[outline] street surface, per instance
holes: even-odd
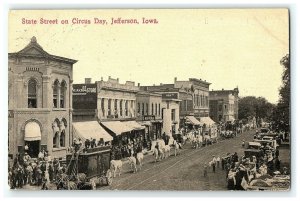
[[[228,153],[232,153],[237,152],[240,157],[243,153],[244,149],[242,146],[242,140],[252,141],[255,130],[251,130],[241,134],[234,138],[224,140],[209,146],[198,149],[192,149],[192,148],[189,142],[181,150],[180,155],[174,156],[174,151],[172,148],[170,157],[159,162],[154,163],[154,156],[150,155],[146,155],[144,159],[144,164],[141,171],[138,168],[138,172],[134,174],[130,169],[129,164],[124,164],[121,176],[114,178],[111,186],[103,186],[96,188],[100,190],[200,190],[204,191],[213,190],[227,190],[226,176],[224,171],[220,167],[216,169],[216,173],[212,173],[212,168],[208,166],[208,173],[207,177],[203,177],[203,171],[204,163],[208,164],[212,159],[212,155],[223,157]]]

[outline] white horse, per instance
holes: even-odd
[[[138,152],[140,153],[137,153],[137,158],[136,156],[137,162],[139,165],[141,171],[142,168],[142,164],[144,156],[142,152]]]
[[[113,173],[113,177],[117,176],[116,175],[117,169],[119,172],[119,177],[121,174],[123,163],[121,160],[111,160],[110,165],[111,167],[110,168]]]
[[[137,159],[135,157],[131,156],[129,157],[127,157],[127,158],[129,162],[129,164],[131,168],[133,171],[133,173],[136,173],[137,171],[137,164],[136,166],[137,162]]]
[[[171,149],[170,145],[165,145],[162,149],[164,153],[164,158],[170,157],[170,153]]]
[[[174,149],[174,155],[177,156],[177,151],[179,155],[179,145],[176,140],[173,141]]]
[[[151,150],[153,151],[153,155],[155,156],[155,162],[162,160],[162,159],[166,157],[164,156],[164,152],[163,148],[165,147],[165,144],[163,140],[156,140],[158,141],[153,141]],[[156,146],[157,144],[159,148],[157,150]]]

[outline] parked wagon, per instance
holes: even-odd
[[[104,147],[99,147],[88,149],[86,153],[72,154],[67,155],[67,162],[68,166],[67,173],[71,179],[83,173],[88,181],[92,182],[96,185],[111,185],[113,180],[112,174],[110,170],[111,152],[111,146],[102,146]]]

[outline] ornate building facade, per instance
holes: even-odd
[[[33,157],[37,157],[38,153],[43,149],[49,153],[53,157],[65,157],[67,150],[71,143],[70,140],[72,120],[72,88],[73,66],[77,61],[75,60],[49,54],[38,44],[36,38],[32,37],[30,43],[23,49],[18,52],[8,54],[8,91],[9,127],[8,131],[9,137],[9,154],[11,157],[18,153],[26,151]]]

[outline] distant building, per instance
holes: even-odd
[[[38,44],[36,38],[32,37],[30,43],[23,49],[18,52],[8,54],[8,84],[9,88],[8,99],[9,119],[8,117],[9,127],[8,131],[9,135],[9,153],[11,156],[26,151],[32,157],[37,157],[39,152],[43,149],[48,152],[53,157],[65,157],[67,149],[71,144],[72,110],[72,98],[73,66],[77,61],[75,60],[49,54]]]
[[[144,91],[140,91],[137,93],[136,100],[137,103],[136,108],[136,112],[137,120],[140,124],[145,126],[146,127],[145,131],[147,137],[148,135],[150,139],[155,140],[160,137],[161,137],[162,131],[162,95],[158,93]]]
[[[211,83],[210,83],[205,80],[198,79],[194,78],[189,78],[189,80],[185,81],[178,81],[176,77],[174,80],[174,88],[176,88],[183,89],[191,94],[192,94],[193,106],[193,114],[196,118],[200,119],[200,117],[209,117],[209,87]],[[181,112],[182,110],[184,108],[181,108]]]
[[[223,90],[225,89],[215,91],[215,90],[210,91],[209,94],[210,113],[210,117],[215,121],[218,122],[222,122],[233,121],[237,119],[238,119],[238,102],[239,98],[238,96],[239,92],[238,88],[234,88],[233,90]]]
[[[136,99],[139,89],[134,82],[128,81],[124,84],[119,83],[119,79],[114,79],[109,76],[108,81],[103,81],[102,77],[100,81],[96,81],[95,83],[91,83],[91,79],[86,78],[84,84],[74,84],[73,94],[74,100],[74,111],[73,115],[74,121],[98,121],[103,128],[111,135],[114,137],[113,143],[116,144],[127,141],[129,139],[136,139],[141,137],[145,140],[145,127],[136,122]],[[88,134],[80,134],[84,135],[88,136]]]

